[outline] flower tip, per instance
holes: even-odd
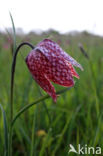
[[[57,96],[59,95],[56,95],[52,97],[55,104],[57,101]]]
[[[75,77],[78,79],[80,79],[80,77],[77,73]]]
[[[81,72],[82,71],[84,71],[83,67],[80,65]]]
[[[53,98],[54,103],[58,102],[57,101],[57,97],[55,98]]]

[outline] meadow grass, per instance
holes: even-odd
[[[51,98],[45,100],[35,105],[23,113],[16,121],[13,126],[13,156],[67,156],[69,149],[69,144],[73,144],[76,149],[78,144],[92,146],[94,147],[99,146],[103,149],[103,140],[102,136],[103,132],[103,116],[102,112],[103,106],[103,38],[85,33],[78,34],[74,35],[60,35],[57,33],[51,32],[49,33],[45,33],[41,35],[37,35],[32,33],[27,35],[21,36],[17,35],[16,38],[17,38],[16,45],[17,45],[22,41],[27,41],[29,37],[29,39],[33,45],[35,45],[44,38],[45,38],[51,35],[53,40],[57,41],[60,40],[60,46],[72,56],[83,66],[84,70],[83,72],[76,68],[80,76],[79,80],[75,79],[76,82],[74,87],[59,96],[56,105]],[[33,102],[42,96],[46,94],[36,83],[32,78],[28,70],[24,60],[30,50],[28,47],[23,47],[17,57],[16,71],[15,75],[14,98],[14,117],[20,109],[29,104]],[[5,111],[7,122],[9,125],[10,113],[10,80],[11,72],[12,56],[10,46],[6,49],[2,46],[8,41],[5,41],[5,34],[1,34],[0,43],[0,103]],[[4,133],[3,118],[1,110],[0,112],[0,156],[4,156],[5,151],[4,144]],[[87,60],[80,51],[78,47],[78,42],[82,43],[90,58],[90,60]],[[59,86],[54,84],[57,91],[63,89],[64,87]],[[76,154],[70,153],[69,155],[72,156]]]

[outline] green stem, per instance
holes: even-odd
[[[51,116],[50,115],[47,107],[45,101],[42,101],[44,107],[48,117],[49,121],[49,125],[51,125]],[[40,94],[41,97],[42,95],[42,93],[39,87],[38,86],[38,90]]]
[[[37,107],[34,112],[33,125],[32,129],[32,133],[31,146],[30,156],[33,156],[34,154],[34,143],[35,131],[36,120],[37,112]]]
[[[12,126],[13,126],[16,120],[21,114],[34,105],[37,104],[42,101],[48,98],[50,98],[50,96],[48,95],[46,95],[38,99],[32,103],[25,106],[16,114],[12,122]],[[57,92],[56,94],[60,94],[65,92],[66,91],[70,89],[71,88],[64,88],[66,89],[62,89],[62,90]]]
[[[11,82],[10,97],[10,121],[9,136],[9,146],[8,150],[9,156],[12,156],[12,127],[13,113],[13,95],[14,81],[15,68],[16,64],[16,58],[20,48],[25,45],[27,45],[31,47],[33,50],[34,48],[34,46],[27,42],[24,42],[20,44],[17,48],[14,55],[12,64],[11,73]]]
[[[99,106],[99,100],[98,96],[97,91],[96,78],[93,67],[91,60],[89,60],[89,62],[91,73],[93,80],[93,87],[95,98],[96,104],[96,108],[97,118],[99,115],[99,111],[100,113]]]
[[[94,71],[92,63],[90,58],[85,50],[82,45],[81,43],[79,46],[79,47],[84,56],[86,57],[89,63],[90,68],[92,77],[93,79],[93,87],[95,98],[96,104],[96,108],[97,118],[99,115],[100,110],[99,107],[99,100],[97,92],[96,78]]]

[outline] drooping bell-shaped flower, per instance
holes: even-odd
[[[75,60],[65,52],[60,47],[58,44],[53,41],[49,39],[45,39],[39,43],[28,55],[26,59],[26,62],[30,72],[35,80],[41,87],[44,90],[52,97],[55,102],[56,102],[57,96],[54,87],[51,83],[50,81],[54,82],[55,83],[66,87],[70,87],[74,85],[74,83],[73,76],[74,76],[79,79],[79,75],[78,75],[73,67],[73,65],[80,68],[82,70],[83,70],[82,66]]]

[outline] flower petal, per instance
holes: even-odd
[[[52,59],[51,57],[52,63],[48,64],[49,66],[49,67],[47,66],[45,70],[45,73],[50,80],[53,81],[53,82],[66,87],[70,87],[74,85],[73,77],[71,71],[70,67],[69,66],[62,57],[58,59],[56,57],[52,57]]]
[[[26,60],[27,65],[33,77],[36,81],[41,87],[43,89],[53,98],[54,102],[56,102],[57,96],[54,88],[50,81],[45,73],[45,67],[46,67],[48,62],[46,61],[48,61],[45,56],[41,53],[37,51],[33,50],[32,50],[27,57]]]
[[[31,53],[29,53],[28,59],[29,59],[28,63],[26,63],[30,65],[28,66],[32,74],[32,75],[36,76],[38,72],[38,77],[41,75],[39,74],[47,76],[47,78],[55,83],[56,83],[63,86],[70,87],[74,85],[73,76],[72,76],[74,71],[74,73],[76,74],[74,74],[77,78],[76,71],[75,73],[71,64],[70,68],[69,65],[68,61],[66,61],[63,57],[59,56],[58,57],[50,56],[50,57],[49,61],[45,56],[39,49],[39,51],[34,49]],[[32,71],[33,68],[33,73]]]
[[[73,65],[80,68],[82,70],[83,70],[82,66],[73,58],[68,54],[64,51],[63,50],[57,43],[49,39],[45,39],[39,43],[36,48],[37,49],[39,50],[49,59],[51,55],[54,55],[56,57],[61,56],[68,61]]]
[[[80,78],[76,71],[75,70],[70,62],[67,62],[67,64],[68,64],[71,71],[72,76],[74,76],[79,79]]]
[[[34,78],[41,87],[44,91],[45,90],[53,99],[55,103],[57,99],[57,97],[54,87],[51,83],[47,76],[45,75],[40,75],[37,77],[33,76]]]

